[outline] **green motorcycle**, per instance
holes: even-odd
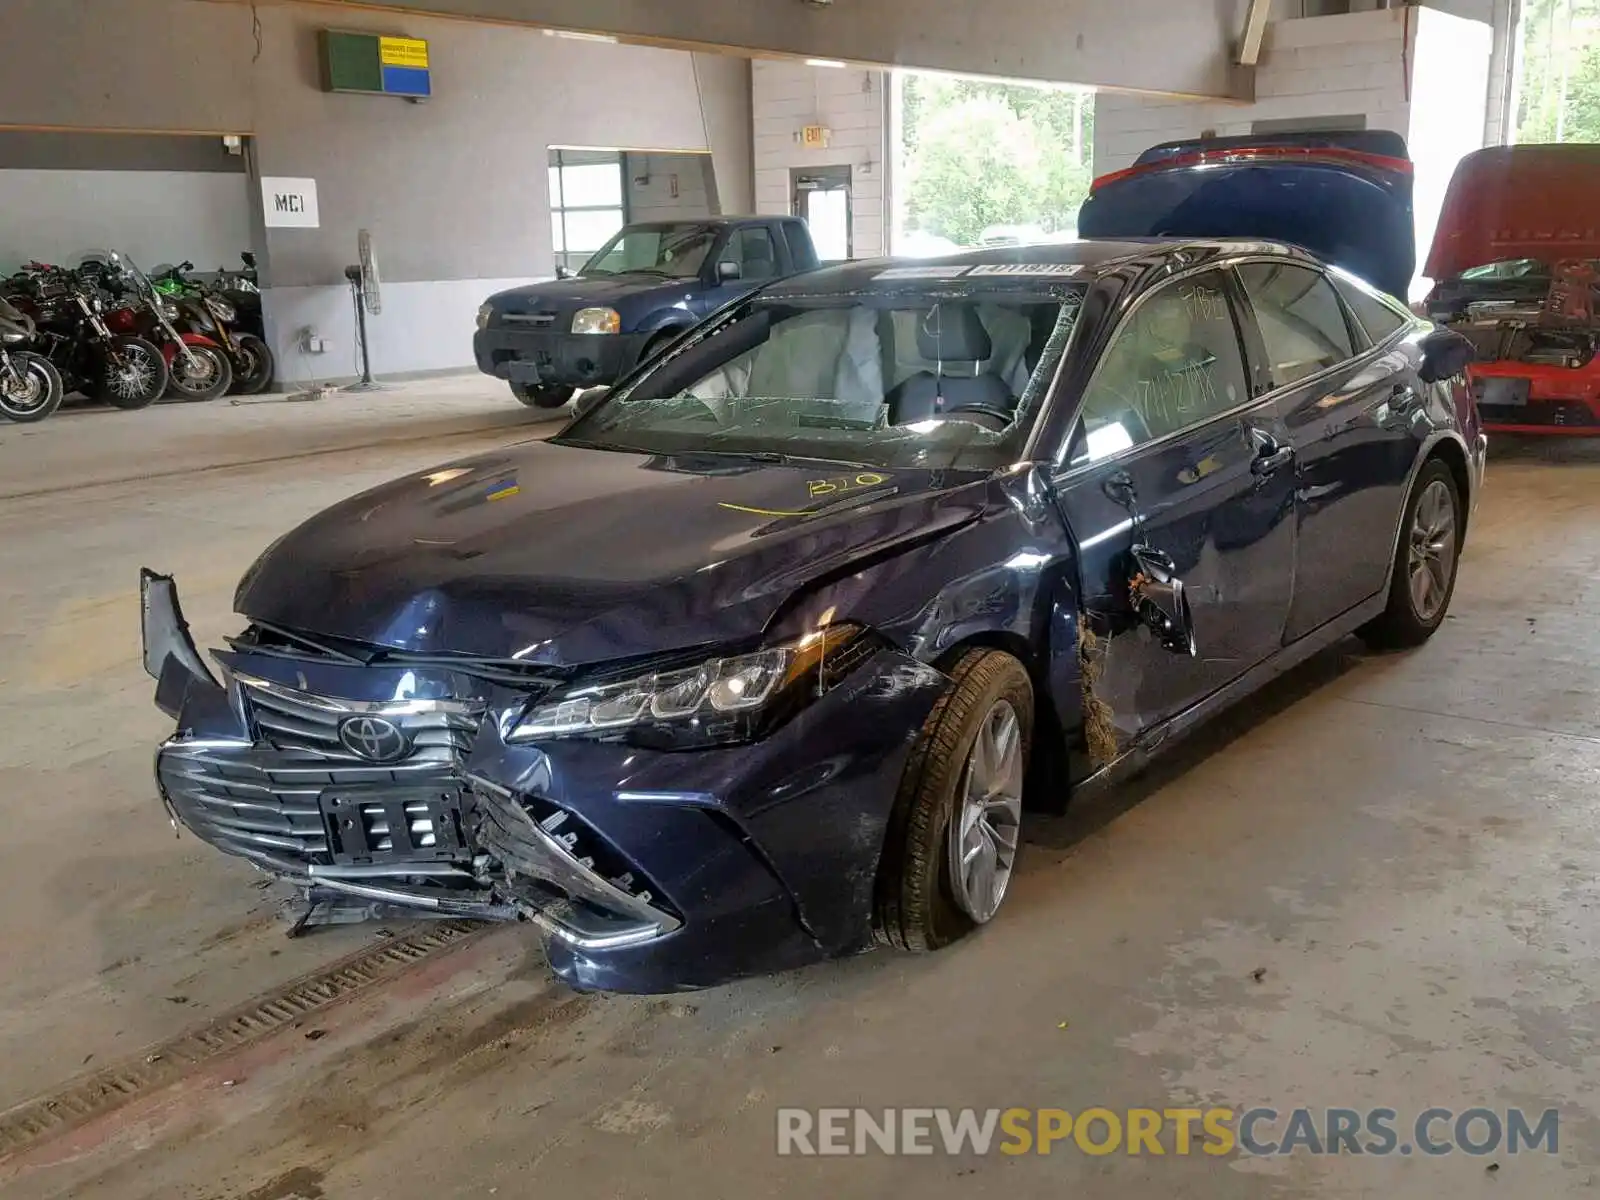
[[[274,378],[275,362],[271,349],[261,337],[235,329],[239,316],[236,307],[218,291],[188,277],[194,265],[187,261],[176,266],[162,265],[152,273],[152,284],[165,303],[173,305],[174,311],[167,313],[168,319],[213,338],[224,346],[234,371],[231,392],[242,395],[254,395],[266,389]]]

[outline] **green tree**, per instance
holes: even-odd
[[[904,79],[901,132],[906,151],[907,215],[910,225],[966,245],[975,242],[985,227],[997,224],[1033,225],[1050,232],[1075,228],[1077,211],[1088,191],[1092,171],[1093,95],[1075,90],[911,74]]]
[[[1526,0],[1523,10],[1520,46],[1520,87],[1514,124],[1517,142],[1600,142],[1600,26],[1600,0]]]

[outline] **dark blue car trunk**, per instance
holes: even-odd
[[[1265,135],[1167,143],[1145,151],[1132,167],[1099,178],[1079,215],[1078,232],[1083,238],[1112,239],[1135,237],[1236,237],[1296,244],[1401,298],[1407,294],[1416,266],[1412,167],[1404,138],[1387,130]]]

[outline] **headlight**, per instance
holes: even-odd
[[[26,332],[19,330],[0,333],[0,343],[11,344],[19,343],[27,340],[28,336]]]
[[[224,323],[231,323],[236,320],[237,312],[234,306],[224,301],[213,298],[207,302],[213,316],[218,320]]]
[[[487,328],[493,313],[493,309],[492,305],[485,303],[478,308],[476,321],[479,331]]]
[[[178,304],[168,301],[164,301],[161,305],[161,312],[164,318],[169,321],[174,321],[178,320],[181,314]]]
[[[576,688],[527,708],[509,723],[504,740],[512,743],[575,737],[622,737],[670,749],[742,742],[761,735],[816,696],[826,692],[867,657],[858,651],[871,648],[862,627],[841,623],[783,645],[733,657],[714,659],[688,669],[644,675],[619,682]]]
[[[575,314],[571,330],[572,334],[616,334],[620,332],[620,315],[615,310],[608,308],[585,308]]]

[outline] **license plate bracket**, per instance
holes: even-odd
[[[1530,380],[1524,379],[1502,377],[1490,377],[1480,379],[1477,398],[1480,404],[1487,406],[1524,407],[1529,403],[1530,393]]]
[[[378,790],[328,790],[319,799],[331,857],[337,866],[376,863],[451,861],[462,856],[465,845],[461,825],[461,788],[449,785],[438,787],[413,787]]]

